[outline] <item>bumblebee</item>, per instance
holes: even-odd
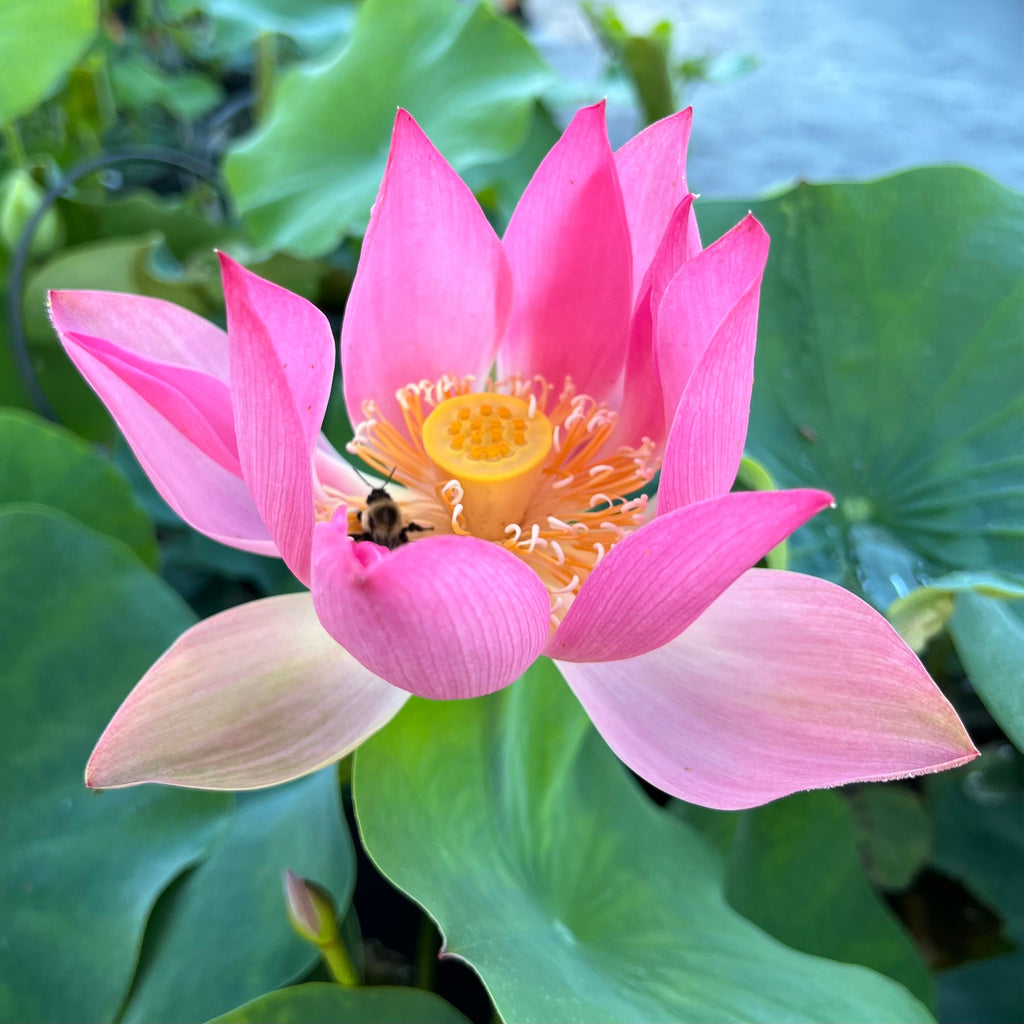
[[[426,532],[433,529],[413,522],[405,523],[399,507],[386,488],[393,478],[394,468],[382,486],[372,488],[367,496],[364,510],[360,514],[360,522],[363,532],[349,535],[355,541],[370,541],[392,550],[410,541],[409,534],[415,532]]]

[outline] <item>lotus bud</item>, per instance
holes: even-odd
[[[26,225],[43,198],[44,193],[27,170],[19,168],[11,171],[0,182],[0,244],[9,251],[14,250]],[[62,231],[56,211],[52,207],[46,213],[37,227],[31,246],[32,255],[43,255],[60,244]]]
[[[286,869],[284,880],[285,897],[289,918],[296,932],[304,939],[321,947],[337,942],[336,908],[330,894],[320,886]]]

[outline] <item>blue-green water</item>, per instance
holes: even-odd
[[[665,17],[675,24],[674,48],[679,56],[708,53],[754,54],[760,62],[756,70],[720,85],[698,84],[683,98],[696,107],[688,177],[694,190],[713,197],[754,195],[801,178],[815,181],[870,178],[911,166],[932,163],[967,163],[1020,190],[1024,176],[1024,95],[1022,88],[1022,5],[1016,0],[644,0],[619,0],[612,4],[631,28],[644,28]],[[600,83],[601,54],[575,0],[525,0],[535,42],[564,78],[562,110],[607,90],[612,143],[621,143],[636,130],[635,116],[621,90]]]

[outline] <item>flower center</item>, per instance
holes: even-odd
[[[568,377],[558,390],[543,378],[514,376],[478,385],[472,377],[449,377],[409,384],[395,393],[405,423],[401,427],[388,421],[374,401],[367,401],[348,450],[395,483],[387,487],[398,504],[405,524],[413,522],[423,529],[409,540],[446,534],[474,535],[497,543],[532,567],[549,590],[553,626],[564,616],[584,580],[614,544],[642,523],[647,497],[636,494],[653,476],[660,465],[650,439],[636,439],[636,447],[613,443],[618,416],[604,404],[578,392]],[[317,517],[330,520],[339,504],[347,507],[350,534],[361,535],[367,493],[347,493],[320,477]]]
[[[531,403],[521,397],[484,392],[459,395],[445,399],[428,415],[422,426],[421,435],[426,456],[445,474],[461,483],[464,525],[467,531],[485,539],[500,541],[506,540],[506,525],[519,520],[534,495],[544,463],[552,448],[553,430],[550,420]]]

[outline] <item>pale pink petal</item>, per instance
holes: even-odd
[[[188,361],[190,350],[175,350],[172,344],[150,345],[149,351],[185,359],[183,364],[162,363],[130,349],[130,316],[137,313],[150,341],[168,326],[158,318],[165,313],[170,326],[192,327],[196,351],[210,351],[211,343],[224,346],[224,335],[211,325],[170,304],[114,294],[82,293],[52,293],[52,312],[60,337],[71,360],[107,407],[145,471],[162,497],[191,526],[224,544],[268,555],[278,553],[238,471],[228,390],[222,379],[195,367],[216,362],[208,358]],[[80,335],[76,326],[88,323],[101,330],[104,309],[113,337]],[[121,299],[128,300],[125,309],[120,308]]]
[[[197,624],[176,641],[127,697],[101,737],[86,767],[86,784],[95,788],[116,788],[149,781],[205,789],[250,789],[278,784],[316,770],[344,756],[390,720],[406,700],[408,695],[373,676],[332,640],[319,624],[308,592],[274,597],[235,607]]]
[[[724,236],[683,265],[669,283],[655,314],[655,349],[663,391],[666,423],[672,424],[677,406],[690,377],[719,326],[733,307],[752,289],[759,288],[767,256],[769,240],[765,231],[751,214]]]
[[[563,664],[559,667],[600,732],[619,757],[637,773],[666,792],[693,803],[728,810],[752,807],[800,790],[896,778],[955,767],[972,759],[977,753],[955,713],[911,651],[880,615],[851,593],[818,578],[767,570],[750,570],[725,591],[686,632],[662,648],[634,659],[600,664]]]
[[[692,122],[692,108],[688,108],[651,125],[615,152],[615,162],[623,198],[631,242],[634,298],[641,294],[644,276],[654,259],[673,214],[688,191],[685,172],[686,154]],[[695,216],[691,208],[686,211],[690,236],[698,252],[700,245]]]
[[[228,324],[232,394],[239,456],[243,475],[256,506],[287,565],[302,582],[308,584],[314,515],[313,462],[335,368],[333,336],[326,317],[308,301],[256,276],[224,254],[220,254]]]
[[[152,359],[106,340],[69,331],[67,341],[88,353],[112,371],[131,389],[198,448],[235,476],[241,477],[234,427],[230,388],[226,382],[201,371]]]
[[[62,336],[72,332],[107,340],[120,347],[158,361],[198,370],[227,382],[229,378],[229,356],[227,338],[224,331],[191,311],[167,301],[125,293],[90,291],[58,291],[50,292],[50,313],[57,332]]]
[[[632,301],[630,240],[613,155],[608,144],[603,103],[579,111],[561,138],[543,160],[517,206],[504,237],[515,286],[507,339],[499,354],[500,374],[542,375],[559,390],[566,376],[572,376],[578,391],[600,400],[614,393],[625,361]]]
[[[613,660],[634,657],[664,645],[686,629],[732,582],[813,515],[831,503],[831,496],[820,491],[806,489],[774,492],[733,492],[659,516],[615,545],[589,576],[543,653],[551,657],[576,662]]]
[[[675,413],[666,450],[658,492],[660,513],[727,492],[733,484],[742,457],[748,424],[753,381],[760,280],[752,286],[726,314],[689,379]]]
[[[678,205],[670,220],[653,261],[645,274],[631,321],[629,346],[622,382],[622,397],[618,405],[618,427],[612,441],[615,446],[624,444],[637,446],[644,437],[651,439],[660,453],[667,435],[660,378],[655,357],[654,334],[654,312],[660,305],[665,289],[677,270],[701,249],[692,213],[693,196],[688,194]]]
[[[473,195],[405,110],[397,111],[388,163],[372,214],[342,326],[341,355],[346,404],[353,424],[364,420],[363,402],[373,399],[383,417],[404,430],[404,421],[394,395],[397,389],[422,380],[435,381],[443,375],[485,375],[491,365],[505,329],[511,301],[511,276],[502,246]]]
[[[434,700],[480,696],[511,684],[533,661],[543,648],[549,629],[550,600],[546,589],[533,571],[499,545],[472,537],[445,535],[418,540],[390,551],[369,542],[354,542],[347,536],[344,509],[329,523],[318,524],[314,538],[313,593],[317,611],[327,631],[366,667],[395,686]]]
[[[325,486],[342,495],[365,495],[369,489],[366,479],[361,478],[349,463],[336,450],[322,432],[318,437],[314,460],[314,476],[316,485]],[[322,496],[324,491],[318,490],[318,496]]]

